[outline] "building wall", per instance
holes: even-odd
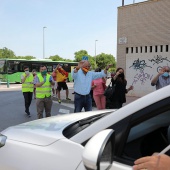
[[[125,69],[125,72],[128,83],[128,86],[132,84],[134,85],[134,90],[127,95],[136,96],[142,96],[147,94],[155,90],[155,87],[151,87],[151,79],[157,74],[159,70],[162,66],[166,65],[170,66],[170,4],[170,0],[150,0],[148,1],[134,4],[121,7],[118,8],[118,31],[117,35],[118,39],[117,46],[117,67],[121,67]]]

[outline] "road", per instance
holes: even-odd
[[[25,113],[24,104],[24,100],[23,95],[21,91],[21,86],[20,84],[16,84],[14,85],[10,85],[8,89],[6,85],[0,85],[0,131],[1,131],[7,128],[7,127],[15,125],[29,121],[38,119],[37,118],[36,105],[36,101],[34,98],[32,101],[30,108],[31,117],[29,119]],[[63,114],[73,113],[74,109],[73,102],[74,101],[68,102],[64,101],[60,104],[59,105],[55,98],[53,98],[52,113],[51,111],[52,116]],[[72,93],[73,91],[73,85],[74,84],[70,83],[68,85],[70,91],[70,95],[73,101],[73,99],[73,97],[74,97]],[[65,91],[61,91],[61,98],[64,99],[65,99]]]
[[[22,123],[34,120],[38,119],[37,118],[36,105],[36,101],[34,98],[32,101],[30,108],[31,117],[29,119],[25,113],[24,102],[24,100],[23,95],[21,91],[21,84],[10,84],[9,88],[7,88],[7,85],[2,85],[1,83],[0,88],[0,131],[4,130],[5,129],[10,126],[16,125]],[[57,103],[57,98],[53,98],[52,113],[51,111],[52,116],[55,116],[61,114],[69,114],[74,112],[74,105],[73,103],[74,99],[74,95],[72,94],[73,90],[73,83],[67,83],[69,90],[69,98],[71,98],[71,101],[67,101],[63,99],[67,98],[65,96],[65,91],[61,90],[61,104]],[[137,99],[136,97],[127,97],[127,101],[126,104],[127,104]],[[96,110],[95,106],[94,108],[93,106],[93,110]]]

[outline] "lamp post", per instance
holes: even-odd
[[[45,41],[44,32],[45,28],[46,28],[48,27],[43,27],[43,60],[45,57]]]
[[[95,70],[97,65],[96,64],[96,42],[99,40],[95,40]]]

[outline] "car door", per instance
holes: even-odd
[[[170,98],[166,98],[166,99],[160,101],[140,110],[124,120],[122,120],[116,124],[111,127],[116,131],[120,131],[117,134],[115,146],[114,157],[112,165],[110,169],[111,170],[131,170],[135,160],[141,157],[148,156],[149,156],[156,152],[161,152],[165,147],[169,145],[170,141]],[[120,128],[120,124],[122,124],[122,129]],[[126,122],[126,125],[121,122]],[[168,151],[167,154],[169,154]]]

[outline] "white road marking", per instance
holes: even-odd
[[[70,110],[63,109],[59,109],[60,114],[61,113],[68,114],[70,113]]]

